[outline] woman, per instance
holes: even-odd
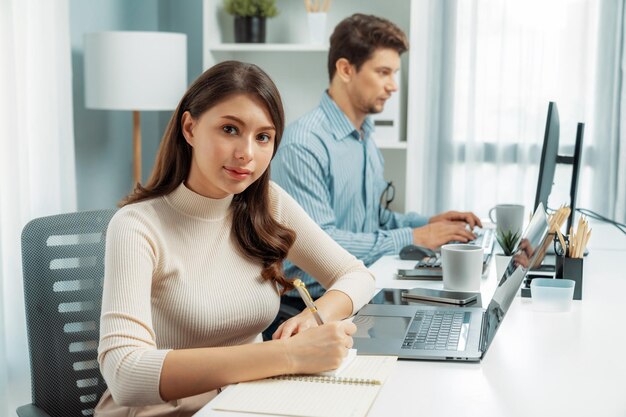
[[[327,236],[283,190],[269,181],[269,164],[279,144],[285,123],[280,95],[271,79],[257,66],[231,61],[216,65],[200,76],[186,92],[167,127],[150,180],[127,198],[110,223],[107,233],[104,286],[98,360],[108,388],[96,408],[96,416],[184,416],[193,414],[228,384],[288,373],[313,373],[337,367],[351,346],[355,325],[338,321],[351,315],[370,299],[374,286],[373,277],[361,263]],[[271,341],[261,343],[260,334],[277,315],[280,294],[292,287],[281,270],[285,258],[315,276],[329,291],[315,303],[327,324],[318,326],[308,309],[280,325]]]

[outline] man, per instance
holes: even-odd
[[[451,211],[429,218],[413,213],[402,214],[389,211],[385,205],[392,198],[389,184],[384,179],[384,160],[373,140],[374,126],[369,114],[381,112],[387,99],[398,90],[394,76],[401,66],[400,55],[408,49],[408,41],[403,31],[390,21],[374,16],[355,14],[340,22],[331,36],[328,63],[330,84],[318,107],[286,128],[281,145],[271,167],[272,179],[287,191],[326,232],[342,246],[369,266],[383,255],[399,253],[402,247],[411,244],[434,248],[450,241],[466,242],[475,238],[471,230],[475,225],[482,226],[478,217],[472,213]],[[325,290],[304,272],[287,263],[286,275],[291,278],[299,277],[306,283],[313,298],[321,296]],[[283,297],[283,301],[302,310],[303,305],[295,292],[292,297]]]

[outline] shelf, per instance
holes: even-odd
[[[327,21],[325,44],[313,44],[309,42],[308,21],[301,1],[276,0],[281,13],[267,26],[267,44],[234,43],[234,19],[225,13],[223,0],[200,0],[203,4],[203,69],[207,69],[220,62],[232,59],[253,63],[261,67],[272,77],[280,91],[285,109],[286,122],[291,123],[318,106],[322,93],[328,86],[328,43],[335,24],[344,18],[358,12],[384,17],[400,26],[410,38],[413,52],[402,57],[401,88],[395,96],[398,100],[399,116],[393,118],[400,123],[394,134],[387,134],[378,128],[373,137],[378,148],[385,154],[385,178],[393,181],[398,191],[395,202],[398,207],[406,207],[405,196],[411,195],[406,189],[408,175],[414,178],[414,173],[408,172],[407,139],[414,143],[420,135],[415,130],[415,124],[407,125],[406,120],[412,120],[414,111],[408,113],[409,108],[421,108],[425,103],[419,93],[422,89],[411,85],[413,78],[422,83],[421,71],[411,71],[410,67],[421,68],[422,51],[430,51],[426,47],[428,36],[415,28],[423,27],[411,22],[419,22],[429,9],[430,2],[403,0],[382,1],[376,0],[352,0],[332,2]]]
[[[406,149],[407,147],[407,141],[391,142],[381,141],[377,142],[375,141],[378,148],[381,149]]]
[[[309,44],[299,43],[265,43],[261,44],[247,43],[222,43],[209,46],[209,50],[215,52],[328,52],[328,45]]]

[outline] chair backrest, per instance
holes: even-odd
[[[105,239],[107,226],[115,210],[95,211],[64,214],[34,219],[25,226],[22,235],[22,248],[24,288],[30,360],[33,404],[44,410],[53,417],[86,416],[93,414],[93,409],[106,387],[96,362],[104,267]]]

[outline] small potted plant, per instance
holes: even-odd
[[[266,36],[266,18],[275,16],[279,13],[276,4],[276,0],[224,0],[224,3],[226,12],[234,16],[235,43],[264,43]]]
[[[502,250],[503,254],[496,254],[496,271],[499,279],[502,277],[516,249],[519,238],[519,233],[510,230],[504,231],[498,229],[496,233],[496,238]]]

